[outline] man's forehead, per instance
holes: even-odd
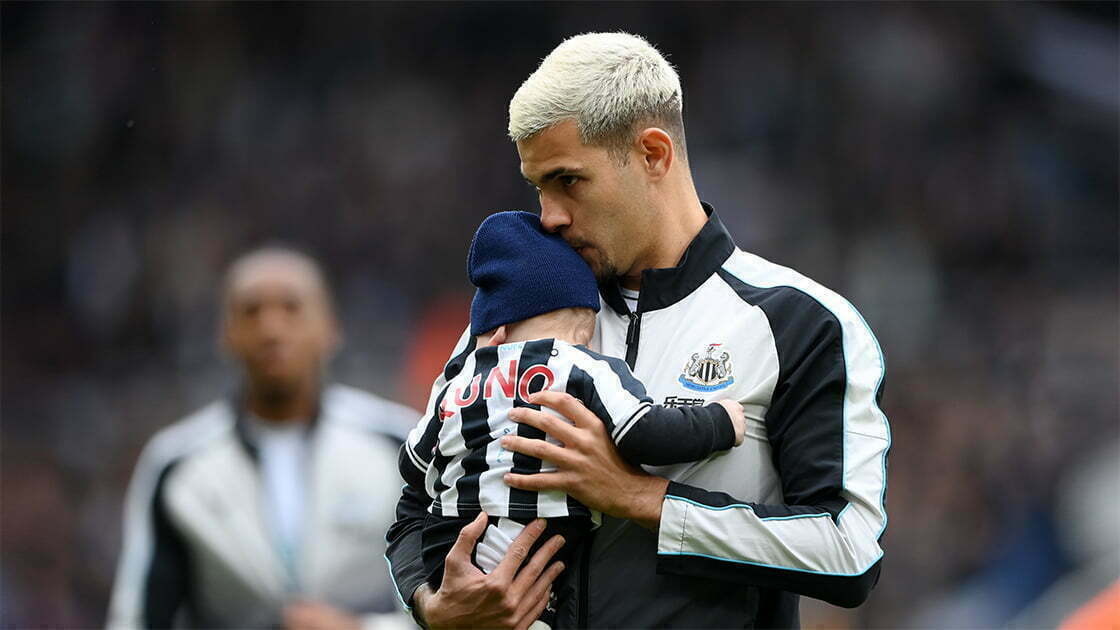
[[[580,139],[574,120],[568,120],[552,126],[528,138],[516,143],[521,162],[520,171],[525,178],[534,181],[549,171],[558,168],[578,168],[582,166],[593,148],[583,144]]]
[[[277,255],[269,255],[242,261],[231,270],[227,287],[228,298],[232,300],[244,299],[264,291],[281,291],[293,294],[306,295],[320,293],[324,288],[318,272],[302,260],[292,257]]]

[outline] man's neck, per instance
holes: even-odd
[[[315,414],[318,400],[318,382],[305,382],[295,387],[283,390],[261,385],[249,384],[247,390],[247,410],[256,417],[271,423],[282,424],[296,422],[309,422]]]
[[[620,286],[632,290],[640,290],[642,272],[649,269],[671,268],[678,265],[688,247],[707,222],[708,218],[690,181],[678,200],[674,201],[663,210],[658,224],[658,233],[648,253],[640,258],[628,273],[618,278]]]

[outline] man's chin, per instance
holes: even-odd
[[[283,399],[290,396],[298,387],[299,378],[287,370],[265,368],[254,371],[251,375],[251,379],[259,395],[267,399]]]
[[[617,278],[617,274],[611,265],[593,265],[591,267],[598,283],[601,285],[607,284]]]
[[[601,284],[615,277],[614,268],[607,262],[603,260],[598,250],[590,246],[575,247],[576,251],[591,269],[597,280]]]

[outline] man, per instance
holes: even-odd
[[[324,384],[324,368],[341,340],[329,291],[319,266],[306,255],[285,248],[269,247],[247,253],[231,265],[224,283],[221,342],[243,371],[240,389],[228,399],[219,400],[154,436],[140,457],[127,497],[124,543],[109,614],[109,627],[193,627],[323,629],[398,627],[408,619],[395,612],[395,595],[385,569],[383,538],[399,488],[395,454],[402,432],[416,420],[415,411],[349,387]]]
[[[528,400],[552,408],[572,423],[527,408],[514,411],[518,420],[548,433],[558,444],[512,436],[502,438],[505,448],[555,463],[557,473],[506,476],[512,488],[562,491],[607,515],[588,552],[572,568],[573,580],[557,586],[576,604],[560,611],[561,627],[797,627],[799,593],[848,607],[862,603],[877,580],[882,553],[878,542],[886,526],[885,491],[889,428],[879,405],[885,365],[876,341],[857,311],[841,297],[793,271],[737,249],[711,207],[701,203],[688,170],[678,76],[660,54],[639,37],[618,33],[580,35],[560,44],[518,90],[510,103],[510,137],[516,142],[523,176],[539,190],[543,226],[562,235],[597,272],[604,301],[593,346],[606,355],[623,356],[657,402],[688,405],[728,396],[741,402],[748,421],[746,443],[730,452],[690,465],[635,469],[624,464],[593,415],[562,393],[541,392]],[[416,617],[432,627],[526,627],[545,604],[558,567],[547,562],[562,540],[551,540],[530,558],[527,552],[543,528],[528,527],[504,559],[504,569],[484,576],[470,564],[469,554],[486,521],[466,526],[447,558],[444,581],[434,592],[417,576],[418,522],[426,498],[404,494],[390,535],[390,556],[397,584]],[[464,337],[436,386],[456,374],[472,343]]]

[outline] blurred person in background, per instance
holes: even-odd
[[[221,346],[240,365],[242,377],[236,393],[213,403],[152,437],[135,468],[126,501],[124,541],[107,623],[112,628],[218,627],[311,629],[396,627],[408,620],[399,614],[384,558],[384,532],[393,519],[393,505],[400,488],[395,463],[401,428],[413,423],[418,414],[408,408],[350,387],[325,382],[325,367],[342,341],[330,291],[320,266],[305,254],[283,247],[266,247],[244,254],[231,265],[223,282]]]

